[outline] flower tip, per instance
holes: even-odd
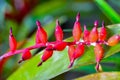
[[[86,25],[84,25],[84,30],[87,30]]]
[[[41,25],[41,24],[39,20],[37,20],[36,23],[36,25],[40,27]]]
[[[12,27],[10,27],[10,34],[12,37]]]
[[[99,71],[99,63],[97,63],[95,69],[96,67],[96,71]]]
[[[105,27],[105,24],[103,20],[102,23],[102,27]]]
[[[42,65],[43,61],[42,61],[37,65],[38,67]]]
[[[73,63],[69,63],[71,64],[67,67],[70,68],[73,66]]]
[[[59,20],[57,18],[56,22],[56,26],[60,25],[59,24]]]
[[[18,61],[19,64],[24,61],[22,59]]]
[[[0,56],[0,61],[4,59],[4,57]]]
[[[99,62],[98,61],[95,67],[96,71],[99,72],[103,72],[102,68]]]
[[[120,41],[120,35],[118,33],[118,38]]]
[[[98,25],[98,21],[97,19],[94,23],[94,26],[97,27]]]
[[[117,33],[116,38],[119,40],[120,39],[120,35],[118,34]]]
[[[74,60],[73,58],[70,62],[70,63],[68,67],[69,68],[71,68],[73,66]]]
[[[76,21],[79,21],[80,17],[80,13],[78,12],[76,17]]]

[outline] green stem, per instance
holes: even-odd
[[[117,14],[115,10],[109,5],[107,3],[105,0],[94,0],[97,5],[103,12],[111,21],[113,23],[120,23],[120,18],[119,14]]]

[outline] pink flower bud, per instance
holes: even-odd
[[[32,57],[31,53],[28,49],[24,49],[26,50],[22,53],[22,59],[18,62],[21,63],[23,61],[30,59]]]
[[[42,27],[40,22],[38,21],[36,21],[36,23],[38,27],[38,29],[36,35],[36,43],[41,43],[39,42],[43,43],[46,43],[47,41],[47,34],[43,28]]]
[[[38,65],[38,66],[42,65],[42,63],[49,59],[52,55],[53,54],[53,50],[51,50],[50,51],[50,47],[52,49],[53,47],[52,46],[48,46],[45,50],[42,56],[41,55],[41,60],[42,60]],[[48,48],[48,49],[47,50],[47,48]]]
[[[102,24],[102,28],[100,29],[99,36],[99,41],[105,41],[106,37],[107,37],[107,33],[106,29],[104,25],[104,21]]]
[[[79,41],[81,36],[82,32],[81,26],[79,21],[80,17],[80,13],[78,13],[76,17],[76,20],[74,24],[73,31],[72,30],[74,41]]]
[[[15,51],[17,47],[17,43],[15,38],[12,33],[12,28],[10,29],[9,42],[10,49],[13,53]]]
[[[56,20],[56,24],[55,35],[57,41],[62,41],[63,39],[63,32],[61,28],[58,20]]]
[[[83,39],[85,42],[89,42],[89,37],[90,31],[87,30],[86,25],[84,25],[84,28]]]
[[[94,26],[90,33],[89,37],[89,41],[92,42],[96,42],[98,39],[98,32],[97,28],[98,24],[98,21],[95,21],[94,24]]]

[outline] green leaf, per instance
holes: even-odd
[[[33,58],[27,61],[26,60],[22,66],[21,64],[21,67],[14,72],[9,78],[8,76],[8,80],[16,80],[17,77],[17,80],[39,80],[39,79],[43,80],[47,80],[52,78],[56,76],[72,69],[77,68],[77,67],[87,65],[96,63],[95,62],[95,58],[93,48],[93,46],[89,46],[89,47],[86,46],[85,52],[83,56],[78,60],[77,59],[74,65],[71,69],[68,69],[69,61],[67,52],[67,48],[64,50],[60,52],[56,51],[54,51],[54,53],[52,57],[41,65],[40,67],[37,67],[37,65],[40,61],[40,57],[43,52],[41,52],[33,57]],[[114,54],[119,51],[120,51],[120,43],[115,46],[111,47],[106,46],[105,53],[105,58],[110,56]],[[116,25],[107,26],[107,31],[108,29],[109,33],[108,35],[111,36],[116,33],[116,34],[120,34],[120,24],[116,24]],[[67,40],[66,38],[66,41],[71,41],[73,40],[72,37]]]
[[[103,10],[103,13],[112,21],[110,22],[116,23],[120,23],[120,15],[118,14],[117,13],[113,8],[109,5],[108,4],[105,0],[94,0],[97,5],[101,10],[102,12]]]
[[[99,73],[93,74],[79,78],[75,79],[76,80],[120,80],[120,72],[101,72],[103,73]]]

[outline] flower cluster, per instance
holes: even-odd
[[[120,35],[114,35],[108,39],[106,39],[107,35],[107,32],[103,21],[102,26],[99,32],[97,29],[98,25],[98,21],[97,20],[94,22],[94,26],[92,30],[91,31],[87,30],[86,25],[84,25],[84,31],[82,32],[81,26],[79,21],[80,17],[80,16],[79,12],[76,17],[76,20],[74,24],[72,33],[73,35],[74,41],[70,42],[67,42],[63,40],[64,35],[63,32],[61,28],[58,20],[56,20],[56,24],[55,33],[56,41],[52,42],[48,42],[48,39],[46,31],[44,30],[39,21],[36,21],[37,29],[36,33],[36,37],[35,39],[36,41],[34,45],[24,49],[18,50],[16,49],[17,45],[17,42],[15,38],[12,33],[12,28],[10,29],[9,40],[10,51],[1,56],[0,55],[0,59],[17,54],[22,53],[22,57],[20,61],[18,62],[21,63],[23,61],[30,59],[32,56],[30,50],[43,47],[45,48],[44,52],[41,57],[41,61],[42,62],[38,63],[38,66],[42,65],[42,63],[49,59],[53,54],[54,51],[60,51],[64,50],[68,45],[68,52],[70,63],[68,67],[69,69],[73,65],[75,60],[81,57],[85,52],[85,46],[90,46],[94,44],[94,51],[96,59],[96,68],[99,72],[99,65],[101,60],[104,56],[104,52],[103,45],[113,46],[119,43],[120,39]]]

